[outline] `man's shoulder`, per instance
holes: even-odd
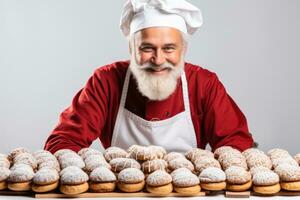
[[[189,78],[201,78],[202,80],[205,79],[211,79],[216,77],[216,73],[202,67],[203,66],[193,64],[191,63],[186,62],[185,64],[185,68],[186,76]]]
[[[129,61],[117,61],[115,62],[101,66],[97,67],[94,72],[94,75],[99,76],[103,77],[102,78],[106,77],[110,77],[110,78],[114,77],[118,78],[125,77],[126,72],[129,66]]]

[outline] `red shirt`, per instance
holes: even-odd
[[[67,148],[77,151],[85,147],[89,147],[94,140],[99,138],[105,148],[110,146],[124,81],[129,62],[116,62],[96,69],[93,75],[88,81],[85,87],[79,91],[73,99],[71,106],[61,113],[58,124],[49,137],[45,145],[45,149],[53,153],[60,149]],[[227,93],[224,87],[215,74],[198,66],[189,63],[185,63],[185,71],[187,80],[189,97],[191,114],[196,135],[198,148],[205,148],[208,142],[213,150],[221,146],[228,145],[238,149],[243,150],[252,147],[253,143],[252,137],[248,130],[246,118],[232,99]],[[152,101],[145,97],[138,91],[135,79],[131,75],[125,108],[146,120],[161,120],[169,118],[185,110],[184,106],[182,93],[181,80],[179,81],[175,92],[166,99],[162,101]]]

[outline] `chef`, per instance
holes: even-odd
[[[184,0],[130,0],[125,3],[120,22],[120,27],[124,36],[128,38],[131,56],[129,61],[119,61],[99,67],[90,78],[83,89],[77,93],[69,107],[61,113],[58,124],[48,138],[44,148],[52,152],[66,148],[78,151],[82,148],[90,146],[93,141],[99,138],[104,147],[116,146],[126,149],[133,144],[146,145],[158,145],[163,147],[168,151],[185,152],[192,148],[205,148],[208,143],[213,150],[221,146],[228,145],[240,150],[246,149],[253,146],[253,139],[248,130],[246,118],[237,105],[229,95],[215,73],[194,64],[185,62],[185,56],[188,45],[188,37],[194,33],[202,24],[202,16],[198,8]]]

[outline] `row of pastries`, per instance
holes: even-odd
[[[94,192],[111,192],[115,191],[130,192],[138,192],[143,190],[160,195],[171,193],[172,191],[187,195],[193,195],[198,193],[202,190],[215,191],[225,190],[234,191],[243,191],[251,189],[259,194],[275,194],[282,189],[290,191],[300,191],[300,153],[292,157],[287,150],[276,148],[270,150],[266,153],[256,148],[251,148],[241,152],[229,146],[220,147],[213,152],[201,149],[192,149],[184,154],[176,152],[166,152],[164,148],[157,146],[145,146],[133,145],[126,150],[116,147],[110,147],[103,152],[90,148],[84,148],[77,152],[67,149],[61,149],[53,154],[44,150],[39,150],[32,153],[24,148],[17,148],[11,151],[8,155],[0,154],[0,190],[26,191],[31,190],[37,193],[44,193],[53,191],[57,189],[64,194],[79,194],[87,191]]]

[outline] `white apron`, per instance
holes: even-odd
[[[163,146],[168,152],[174,151],[184,153],[192,148],[196,148],[197,146],[196,136],[191,117],[187,84],[185,73],[183,72],[181,76],[184,105],[185,109],[184,111],[168,119],[157,121],[148,121],[136,115],[125,108],[125,104],[131,72],[129,68],[127,71],[123,87],[119,108],[113,133],[112,137],[111,146],[115,146],[126,149],[132,145],[135,144],[146,146],[153,145]]]

